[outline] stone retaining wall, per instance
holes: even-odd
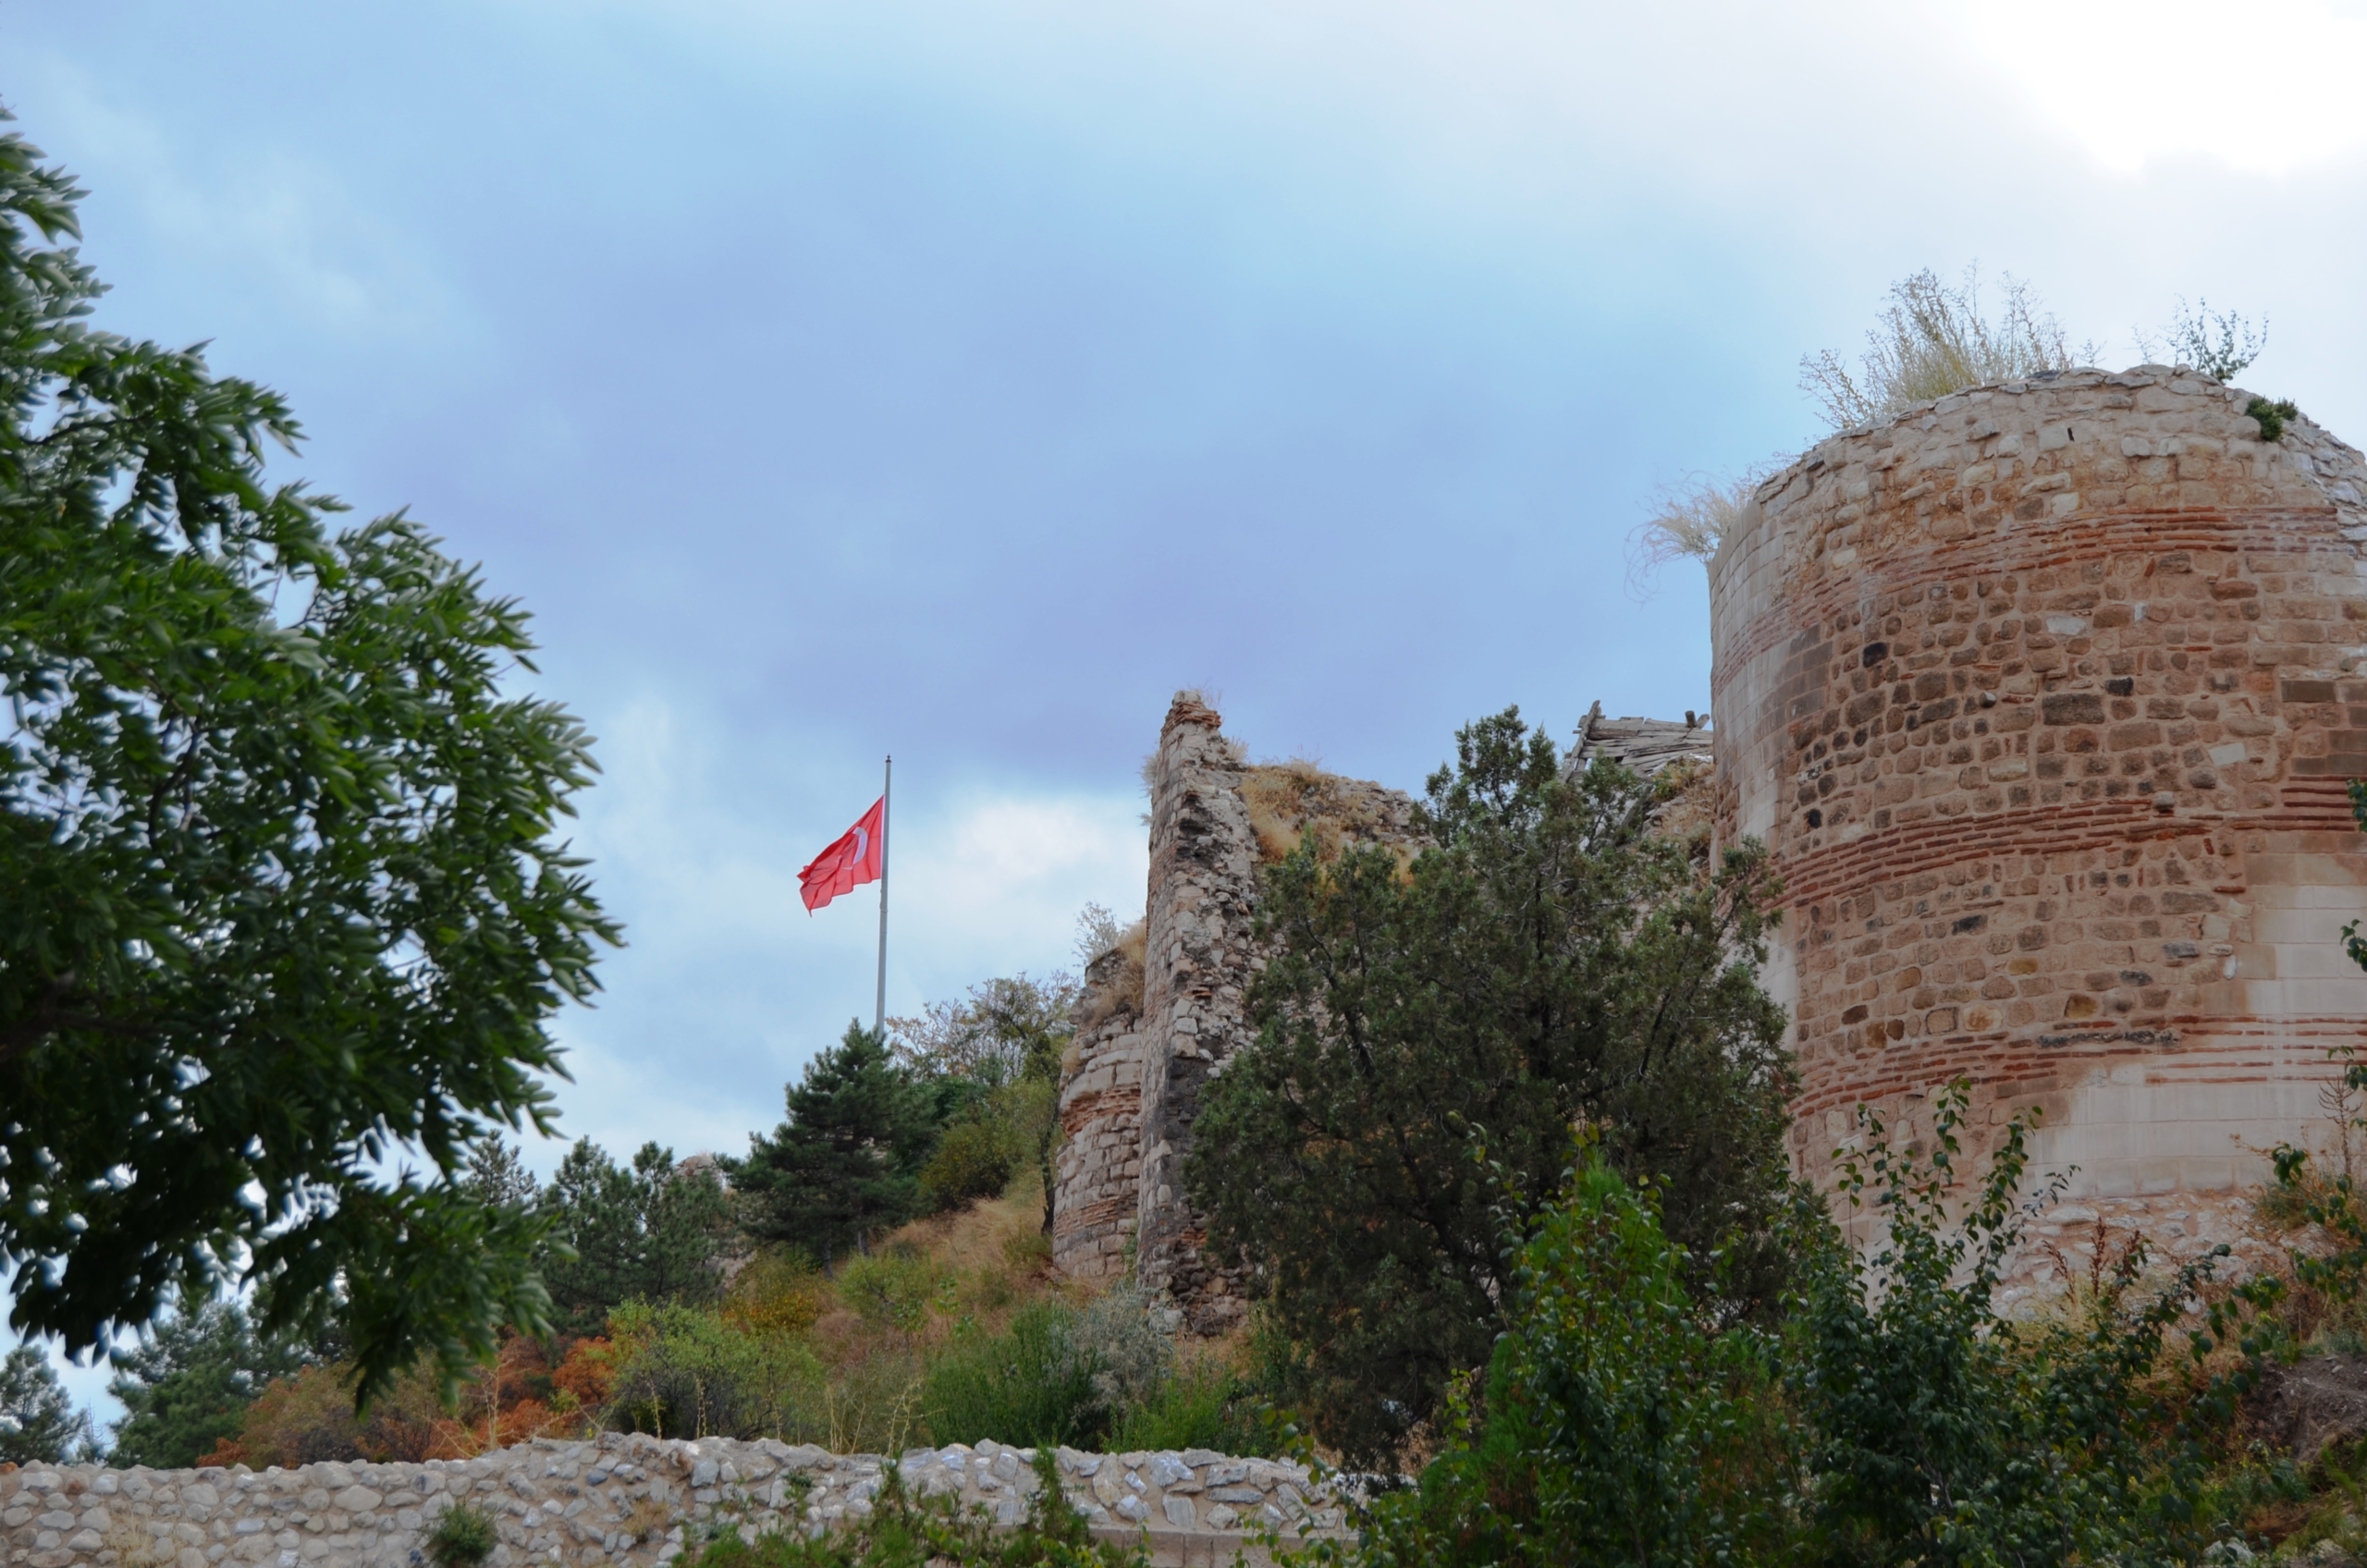
[[[826,1528],[868,1513],[892,1462],[917,1496],[957,1495],[1005,1525],[1018,1522],[1040,1484],[1032,1467],[1035,1452],[985,1443],[909,1451],[899,1462],[768,1441],[681,1441],[608,1433],[595,1441],[538,1440],[474,1459],[406,1464],[322,1463],[295,1469],[116,1470],[95,1465],[0,1467],[0,1559],[22,1568],[210,1568],[215,1564],[268,1564],[275,1568],[418,1568],[423,1531],[463,1497],[496,1514],[501,1539],[492,1568],[541,1563],[649,1565],[666,1562],[705,1529]],[[1095,1455],[1061,1449],[1057,1459],[1068,1498],[1104,1536],[1148,1537],[1156,1562],[1227,1563],[1244,1547],[1256,1558],[1259,1531],[1337,1531],[1343,1513],[1301,1466],[1196,1451]]]

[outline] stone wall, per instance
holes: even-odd
[[[2267,443],[2239,391],[2183,371],[2146,366],[2122,375],[2086,372],[1956,394],[1879,426],[1833,436],[1760,488],[1711,567],[1720,831],[1766,840],[1785,879],[1787,910],[1767,980],[1791,1011],[1803,1082],[1791,1145],[1799,1169],[1821,1176],[1868,1102],[1915,1136],[1936,1088],[1961,1074],[1976,1083],[1976,1135],[2021,1107],[2041,1109],[2040,1169],[2076,1168],[2077,1216],[2143,1224],[2175,1246],[2224,1237],[2231,1192],[2264,1173],[2260,1149],[2320,1134],[2328,1049],[2367,1038],[2367,983],[2339,947],[2344,922],[2367,913],[2367,864],[2343,781],[2367,772],[2367,472],[2358,453],[2304,419]]]
[[[118,1471],[92,1465],[0,1467],[0,1556],[14,1568],[208,1568],[215,1564],[269,1564],[276,1568],[417,1568],[423,1531],[461,1498],[495,1513],[501,1539],[493,1568],[537,1563],[656,1565],[710,1528],[826,1530],[869,1511],[892,1462],[915,1495],[954,1495],[1006,1524],[1018,1522],[1039,1484],[1031,1466],[1036,1452],[990,1443],[908,1452],[899,1462],[766,1441],[683,1441],[610,1434],[590,1442],[539,1440],[472,1460],[414,1464],[319,1464],[290,1470]],[[1300,1466],[1197,1451],[1092,1456],[1063,1449],[1057,1457],[1066,1496],[1105,1537],[1147,1537],[1157,1562],[1227,1563],[1265,1527],[1291,1536],[1339,1530],[1343,1510]]]
[[[1143,1062],[1146,1043],[1141,1012],[1141,954],[1112,949],[1089,965],[1085,992],[1092,1014],[1084,1019],[1066,1062],[1059,1099],[1063,1139],[1056,1156],[1053,1256],[1055,1265],[1071,1279],[1099,1280],[1122,1277],[1128,1265],[1128,1250],[1138,1218],[1142,1148],[1140,1134]]]
[[[1326,774],[1307,764],[1250,765],[1212,708],[1188,692],[1171,704],[1150,767],[1150,855],[1139,1001],[1088,1019],[1065,1071],[1061,1103],[1067,1140],[1061,1154],[1055,1190],[1054,1259],[1075,1278],[1108,1279],[1122,1274],[1131,1243],[1136,1280],[1161,1304],[1171,1326],[1202,1335],[1222,1333],[1241,1322],[1247,1306],[1240,1274],[1204,1255],[1205,1224],[1184,1197],[1182,1172],[1205,1086],[1249,1035],[1245,992],[1261,962],[1253,935],[1259,868],[1312,835],[1326,852],[1344,843],[1384,842],[1409,853],[1415,838],[1411,800],[1394,790]],[[1121,954],[1098,959],[1087,983],[1088,1006],[1112,990],[1111,981],[1094,977]]]
[[[1182,1170],[1203,1090],[1210,1076],[1246,1037],[1245,994],[1257,964],[1252,937],[1257,861],[1255,835],[1241,791],[1244,749],[1222,734],[1220,717],[1192,694],[1178,695],[1166,717],[1153,768],[1140,1130],[1136,1278],[1147,1292],[1167,1301],[1181,1328],[1201,1334],[1220,1333],[1241,1321],[1246,1304],[1239,1273],[1204,1256],[1205,1223],[1185,1198]]]

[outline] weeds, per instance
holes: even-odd
[[[2274,401],[2259,397],[2253,397],[2247,405],[2245,412],[2259,423],[2263,439],[2271,442],[2279,441],[2288,422],[2300,418],[2297,405],[2290,399]]]
[[[2043,311],[2027,283],[2006,275],[2002,287],[2002,311],[1993,320],[1982,312],[1978,267],[1967,269],[1962,283],[1952,288],[1929,268],[1894,284],[1858,366],[1854,373],[1833,349],[1802,360],[1802,384],[1835,431],[1877,423],[1914,406],[1968,387],[2067,370],[2099,353],[2096,344],[2080,344],[2076,355],[2056,318]]]
[[[2164,357],[2173,364],[2189,367],[2223,383],[2228,383],[2254,361],[2266,346],[2268,324],[2264,317],[2257,330],[2239,313],[2210,312],[2206,300],[2198,300],[2190,310],[2182,297],[2171,323],[2159,336],[2141,332],[2135,335],[2139,347],[2149,359]]]
[[[495,1516],[484,1508],[467,1502],[456,1502],[444,1510],[422,1538],[422,1547],[434,1568],[477,1568],[490,1556],[498,1543]]]

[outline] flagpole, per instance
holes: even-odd
[[[883,787],[880,846],[880,864],[879,927],[875,1022],[875,1034],[884,1035],[884,1011],[889,908],[888,888],[890,801],[892,790],[892,753],[886,758]]]

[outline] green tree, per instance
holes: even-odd
[[[497,1134],[480,1141],[471,1151],[460,1184],[471,1195],[490,1206],[519,1208],[531,1207],[539,1194],[538,1186],[532,1173],[524,1166],[519,1148]]]
[[[88,1414],[76,1411],[46,1356],[38,1347],[19,1344],[0,1360],[0,1463],[63,1463],[91,1441]]]
[[[111,1464],[166,1469],[190,1467],[226,1438],[238,1436],[251,1404],[273,1378],[294,1372],[313,1359],[306,1346],[258,1336],[243,1309],[236,1303],[214,1303],[191,1312],[188,1306],[154,1325],[149,1338],[138,1348],[117,1355],[109,1391],[125,1406],[125,1416],[112,1425]]]
[[[1186,1172],[1218,1254],[1248,1258],[1271,1292],[1277,1325],[1306,1353],[1305,1403],[1320,1433],[1360,1461],[1386,1458],[1456,1374],[1485,1362],[1512,1294],[1495,1204],[1540,1205],[1556,1190],[1574,1121],[1594,1125],[1613,1169],[1655,1180],[1672,1235],[1705,1260],[1733,1231],[1756,1241],[1726,1247],[1723,1280],[1695,1280],[1735,1310],[1768,1305],[1779,1268],[1768,1224],[1781,1210],[1787,1179],[1780,1145],[1792,1080],[1781,1011],[1756,983],[1772,885],[1760,851],[1739,845],[1709,865],[1702,844],[1657,832],[1653,814],[1672,785],[1646,783],[1604,764],[1569,778],[1551,741],[1508,711],[1460,731],[1457,763],[1430,778],[1424,821],[1431,843],[1405,873],[1386,849],[1349,849],[1327,863],[1306,845],[1268,875],[1258,923],[1273,954],[1250,997],[1259,1034],[1210,1084]],[[1481,1135],[1502,1174],[1496,1185],[1470,1156]]]
[[[1650,1186],[1632,1186],[1591,1150],[1515,1256],[1514,1311],[1492,1356],[1482,1401],[1452,1405],[1445,1443],[1414,1495],[1376,1512],[1366,1543],[1369,1561],[1600,1564],[1602,1568],[1687,1568],[1702,1562],[1779,1562],[1800,1534],[1794,1431],[1782,1398],[1776,1338],[1751,1324],[1722,1325],[1686,1290],[1687,1255],[1662,1230]]]
[[[2096,1261],[2096,1280],[2072,1315],[2021,1323],[1999,1316],[1994,1296],[2029,1219],[2059,1194],[2064,1177],[2025,1195],[2028,1126],[2019,1117],[2010,1123],[1977,1189],[1968,1193],[1955,1168],[1969,1089],[1959,1080],[1934,1100],[1928,1157],[1896,1147],[1877,1116],[1860,1107],[1865,1152],[1844,1159],[1839,1191],[1854,1207],[1870,1204],[1882,1226],[1875,1243],[1855,1252],[1834,1238],[1802,1248],[1801,1293],[1794,1310],[1791,1389],[1808,1432],[1810,1509],[1826,1562],[1840,1564],[2191,1562],[2194,1454],[2186,1423],[2218,1402],[2152,1379],[2172,1331],[2188,1312],[2226,1246],[2151,1280],[2142,1243]]]
[[[786,1093],[788,1117],[771,1135],[753,1135],[750,1155],[726,1167],[747,1200],[747,1226],[757,1237],[798,1245],[828,1266],[836,1254],[866,1245],[870,1235],[912,1218],[925,1207],[918,1174],[935,1147],[938,1125],[930,1096],[911,1072],[892,1060],[882,1035],[851,1022],[840,1046],[818,1054]]]
[[[2092,1278],[2044,1315],[2007,1318],[1995,1306],[2002,1266],[2024,1243],[2024,1224],[2060,1191],[2059,1180],[2025,1194],[2027,1125],[2014,1121],[1977,1181],[1956,1169],[1968,1089],[1959,1081],[1935,1099],[1928,1139],[1901,1148],[1878,1119],[1861,1111],[1862,1151],[1844,1163],[1841,1197],[1870,1207],[1877,1239],[1853,1249],[1815,1194],[1798,1192],[1780,1228],[1800,1259],[1784,1313],[1772,1324],[1738,1321],[1685,1287],[1698,1269],[1661,1227],[1656,1189],[1631,1185],[1594,1158],[1517,1248],[1507,1329],[1494,1350],[1484,1399],[1451,1402],[1441,1452],[1416,1490],[1380,1500],[1348,1559],[1376,1567],[1582,1562],[1636,1568],[1698,1564],[1943,1565],[2193,1563],[2211,1533],[2199,1504],[2207,1454],[2226,1445],[2246,1372],[2173,1371],[2165,1360],[2224,1248],[2175,1269],[2153,1271],[2140,1243],[2098,1258]],[[2248,1311],[2275,1293],[2254,1290],[2251,1303],[2223,1297],[2202,1317],[2193,1348],[2268,1328]]]
[[[932,1003],[920,1017],[894,1019],[894,1055],[914,1072],[931,1097],[944,1134],[920,1179],[930,1205],[944,1207],[979,1197],[999,1195],[1020,1170],[1032,1169],[1041,1181],[1043,1231],[1049,1235],[1053,1221],[1054,1164],[1061,1134],[1057,1098],[1061,1058],[1072,1036],[1078,987],[1063,974],[1040,982],[1023,974],[977,985],[960,1001]]]
[[[531,665],[526,617],[399,515],[332,533],[334,500],[264,478],[266,446],[294,446],[300,428],[276,393],[210,372],[202,355],[100,333],[84,321],[102,286],[71,248],[79,190],[13,133],[0,139],[0,682],[10,705],[0,768],[0,1271],[12,1270],[14,1327],[89,1349],[181,1298],[249,1283],[265,1333],[303,1331],[335,1310],[350,1328],[365,1394],[428,1353],[450,1370],[492,1348],[497,1324],[542,1320],[533,1222],[455,1185],[471,1145],[496,1126],[549,1125],[550,1012],[592,992],[594,944],[616,937],[555,828],[594,771],[587,735],[558,706],[505,690]]]
[[[581,1334],[599,1333],[612,1310],[629,1302],[696,1305],[715,1301],[722,1291],[720,1261],[732,1238],[730,1200],[713,1169],[704,1164],[678,1166],[671,1150],[649,1142],[637,1152],[630,1168],[621,1168],[587,1138],[574,1145],[536,1201],[548,1222],[551,1248],[542,1268],[564,1330]]]

